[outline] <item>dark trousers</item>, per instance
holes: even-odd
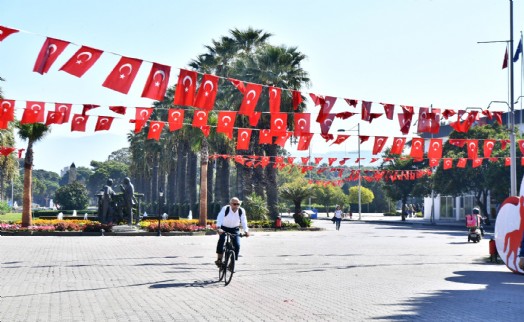
[[[239,229],[238,227],[234,228],[230,228],[222,226],[221,225],[221,229],[225,231],[232,234],[236,234],[236,236],[232,238],[232,243],[235,249],[235,259],[238,259],[238,256],[240,248],[240,242]],[[216,253],[219,254],[223,254],[224,250],[224,245],[226,236],[223,232],[223,234],[220,234],[219,239],[217,244]]]

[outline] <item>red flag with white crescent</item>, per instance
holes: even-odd
[[[376,136],[374,142],[374,144],[372,154],[375,155],[380,153],[385,145],[385,144],[387,141],[388,137],[384,136]]]
[[[48,126],[52,124],[62,124],[63,114],[59,112],[55,111],[48,111],[47,117],[46,120],[45,125]]]
[[[184,110],[182,109],[169,109],[168,112],[168,117],[169,131],[173,132],[173,131],[181,129],[183,125],[184,115]]]
[[[456,167],[459,168],[464,168],[466,167],[467,159],[468,158],[460,158],[457,163]]]
[[[304,133],[310,133],[310,117],[311,117],[310,113],[295,113],[294,116],[294,135],[298,137],[302,135]]]
[[[271,113],[271,122],[270,129],[273,135],[275,136],[284,134],[287,129],[287,113],[278,113],[274,112],[276,113]]]
[[[392,154],[401,155],[404,148],[405,142],[406,142],[406,138],[400,137],[395,137],[391,149],[390,153]]]
[[[89,117],[88,115],[80,114],[75,114],[72,119],[71,122],[71,132],[75,131],[84,132],[85,132],[86,126],[87,121]]]
[[[162,130],[164,127],[165,123],[161,121],[151,121],[149,124],[149,129],[147,139],[153,139],[157,141],[161,138],[160,137]]]
[[[251,116],[254,112],[262,90],[262,86],[258,84],[249,83],[246,88],[243,100],[239,109],[239,114]]]
[[[271,114],[276,113],[280,113],[281,95],[281,89],[276,87],[271,86],[268,88],[269,94],[268,92],[269,98],[269,109]]]
[[[216,131],[218,133],[223,133],[230,139],[234,138],[233,137],[233,129],[236,117],[237,112],[233,111],[220,111],[218,114],[218,119]]]
[[[106,131],[110,130],[114,117],[102,116],[98,116],[97,122],[95,126],[95,132],[98,131]]]
[[[200,127],[208,125],[207,123],[208,121],[208,111],[196,110],[195,109],[194,113],[192,125],[194,127],[200,128]]]
[[[443,168],[444,170],[448,170],[448,169],[452,168],[453,165],[452,158],[444,158],[443,161]]]
[[[61,113],[62,115],[61,119],[61,123],[57,123],[57,124],[61,124],[68,123],[69,121],[72,108],[72,104],[62,103],[55,103],[55,111]]]
[[[438,160],[442,158],[443,147],[441,138],[435,138],[430,140],[430,142],[427,155],[429,159],[436,159]]]
[[[126,107],[124,106],[109,106],[109,109],[114,112],[118,114],[125,115],[126,113]]]
[[[219,78],[215,75],[205,74],[202,79],[198,92],[195,99],[194,106],[201,109],[208,110],[208,111],[213,109],[218,89],[218,82]]]
[[[184,106],[192,106],[194,101],[195,92],[196,88],[197,74],[196,72],[183,69],[181,69],[179,75],[174,98],[174,104]]]
[[[45,115],[45,103],[41,102],[27,101],[26,103],[26,107],[23,113],[22,118],[20,122],[21,124],[40,123],[44,123]]]
[[[82,46],[59,70],[61,70],[79,78],[83,76],[96,62],[100,57],[104,51],[85,46]]]
[[[8,122],[14,120],[14,114],[15,100],[0,99],[0,121]]]
[[[424,150],[424,139],[422,138],[413,138],[411,144],[411,151],[410,156],[415,159],[418,159],[423,158]]]
[[[107,77],[102,86],[116,91],[125,94],[127,94],[137,74],[142,63],[142,60],[128,57],[121,57],[121,58],[109,75]]]
[[[321,123],[323,123],[326,118],[335,114],[329,114],[332,109],[337,99],[337,97],[326,96],[325,98],[321,100],[321,108],[316,120],[316,122]]]
[[[518,140],[517,143],[518,141],[518,145],[521,153],[524,155],[524,140]]]
[[[162,65],[157,63],[153,63],[150,73],[146,81],[141,97],[144,97],[160,101],[164,98],[167,88],[170,76],[170,66]]]
[[[490,157],[493,150],[495,144],[495,140],[485,139],[483,145],[483,152],[484,158],[488,158]]]
[[[239,150],[248,150],[249,148],[250,139],[252,130],[251,129],[243,128],[239,128],[237,134],[237,144],[236,149]]]
[[[297,110],[300,103],[302,103],[303,99],[301,93],[298,91],[294,91],[296,90],[292,91],[292,98],[293,110],[295,111]]]
[[[335,115],[336,114],[330,114],[326,116],[325,116],[323,121],[321,123],[320,121],[321,134],[325,135],[326,133],[327,135],[332,125]]]
[[[284,134],[277,136],[274,143],[279,146],[284,147],[287,141],[292,134],[292,132],[285,132]]]
[[[379,103],[383,105],[386,116],[389,120],[393,120],[394,112],[394,104],[383,103]]]
[[[478,140],[474,139],[476,140],[469,140],[467,141],[467,145],[468,159],[476,159],[478,156]]]
[[[19,32],[19,30],[3,26],[0,26],[0,42],[2,41],[10,35],[15,33]]]
[[[336,141],[333,141],[330,145],[330,146],[334,144],[340,144],[347,140],[350,136],[351,135],[345,135],[339,134],[335,140]]]
[[[38,55],[34,66],[33,71],[43,75],[48,72],[51,66],[68,45],[69,42],[53,38],[47,37]]]
[[[268,129],[261,129],[259,133],[259,144],[272,144],[272,141],[273,137],[270,130]]]

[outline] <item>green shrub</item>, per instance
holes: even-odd
[[[61,209],[67,209],[71,210],[76,209],[83,209],[87,208],[89,199],[87,190],[85,186],[77,182],[60,187],[55,193],[55,203],[59,204]]]
[[[0,215],[3,215],[9,212],[10,210],[10,208],[8,204],[7,203],[7,202],[0,201]]]
[[[267,209],[266,202],[263,198],[259,196],[254,193],[250,194],[252,195],[247,196],[245,201],[242,202],[242,206],[246,211],[248,220],[267,220],[268,218],[269,210]]]

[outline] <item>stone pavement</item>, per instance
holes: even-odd
[[[315,220],[314,224],[325,229],[320,231],[272,232],[255,232],[253,236],[242,240],[241,257],[231,284],[227,287],[217,281],[218,272],[213,263],[217,236],[139,237],[116,236],[80,237],[0,236],[0,321],[262,321],[472,321],[521,321],[524,314],[522,295],[524,288],[524,276],[511,273],[504,265],[487,263],[488,243],[486,239],[477,244],[468,243],[465,228],[461,225],[428,225],[422,220],[403,223],[397,219],[363,216],[361,221],[344,221],[339,232],[330,221],[323,219]]]

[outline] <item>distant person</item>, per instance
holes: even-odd
[[[336,226],[336,230],[339,230],[340,228],[341,223],[343,214],[343,212],[340,205],[337,205],[334,214],[333,218],[335,222]]]
[[[242,226],[247,238],[249,235],[249,231],[247,218],[245,209],[240,207],[240,201],[236,196],[230,199],[230,204],[223,207],[220,211],[217,217],[216,224],[219,237],[216,248],[217,258],[215,263],[219,268],[221,263],[226,235],[223,233],[226,232],[237,235],[232,240],[235,250],[235,259],[238,259],[240,247],[240,242],[239,227]]]

